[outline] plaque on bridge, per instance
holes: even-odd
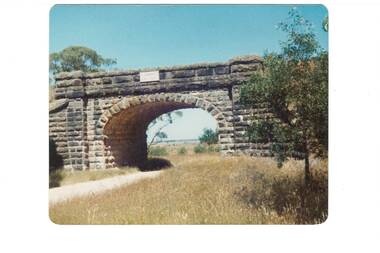
[[[159,71],[151,71],[147,72],[140,72],[140,82],[150,82],[157,81],[161,80],[159,78]]]

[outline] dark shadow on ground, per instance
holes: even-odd
[[[61,176],[60,170],[63,166],[63,160],[62,156],[58,154],[57,149],[57,147],[54,141],[50,137],[49,139],[49,188],[55,187],[59,187],[62,179],[62,174]]]
[[[155,171],[165,169],[172,167],[172,163],[168,160],[161,158],[148,158],[147,160],[138,166],[141,171]]]

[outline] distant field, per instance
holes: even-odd
[[[191,152],[184,155],[177,154],[178,146],[172,148],[166,158],[172,162],[173,167],[164,171],[158,178],[144,180],[137,183],[98,195],[74,199],[70,201],[50,206],[50,217],[53,222],[60,224],[298,224],[302,223],[313,224],[323,222],[327,217],[327,161],[313,160],[311,165],[314,172],[314,179],[311,185],[307,188],[303,185],[302,162],[296,161],[288,161],[282,169],[278,169],[275,162],[268,158],[234,157],[223,157],[216,153],[195,154]]]
[[[171,144],[163,143],[157,143],[159,144],[155,144],[151,147],[163,147],[167,149],[169,153],[169,155],[175,155],[177,154],[179,149],[183,148],[186,149],[187,153],[190,154],[194,154],[194,147],[198,145],[198,144],[193,143],[189,144],[185,144],[175,143]]]

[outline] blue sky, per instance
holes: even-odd
[[[276,25],[287,17],[287,13],[294,5],[147,5],[55,5],[50,11],[50,52],[56,52],[72,45],[80,45],[94,49],[104,57],[116,58],[118,63],[115,67],[121,69],[129,69],[187,64],[202,62],[211,62],[226,61],[233,57],[241,55],[254,54],[262,55],[265,50],[274,51],[279,49],[279,41],[285,39],[285,34],[276,29]],[[197,138],[205,126],[215,128],[216,123],[208,114],[200,110],[184,110],[184,116],[166,130],[170,139]],[[327,33],[322,30],[321,24],[323,19],[327,14],[327,10],[321,5],[296,5],[299,12],[315,25],[315,31],[321,46],[327,49],[328,43]]]

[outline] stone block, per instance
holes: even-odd
[[[198,99],[196,102],[195,106],[199,108],[203,108],[204,102],[204,100],[202,99]]]
[[[133,76],[129,75],[127,76],[118,76],[112,77],[112,83],[125,83],[132,82],[133,80]]]
[[[229,66],[220,66],[216,67],[214,71],[215,71],[215,74],[220,75],[224,74],[228,74],[229,72]]]
[[[231,66],[231,73],[240,72],[253,72],[258,70],[258,64],[236,64]]]
[[[112,78],[110,77],[103,77],[102,79],[102,83],[105,84],[111,84],[112,82]]]
[[[113,114],[115,114],[119,112],[120,112],[120,106],[119,108],[118,104],[113,105],[110,109],[110,112]]]
[[[130,106],[134,106],[140,104],[140,102],[138,98],[134,97],[133,98],[129,100],[129,102]]]
[[[174,78],[185,78],[194,77],[195,75],[195,71],[193,70],[179,70],[181,71],[176,71],[172,72]]]
[[[212,68],[200,68],[202,69],[197,69],[196,71],[196,75],[199,76],[210,76],[214,74],[214,69]]]
[[[101,78],[94,78],[92,79],[87,79],[86,81],[86,85],[89,86],[95,86],[103,84],[103,79]]]
[[[219,133],[233,133],[234,132],[234,128],[232,127],[224,127],[219,129]]]

